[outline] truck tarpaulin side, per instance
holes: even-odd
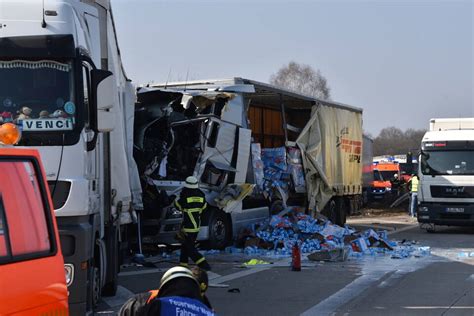
[[[346,195],[361,194],[361,173],[362,163],[361,159],[362,147],[362,113],[342,108],[320,104],[312,109],[311,118],[296,141],[303,154],[303,162],[306,172],[306,180],[309,204],[309,208],[314,210],[315,206],[320,211],[334,195]]]

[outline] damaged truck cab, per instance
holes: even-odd
[[[346,216],[355,211],[362,202],[362,110],[341,104],[319,100],[248,79],[235,78],[228,80],[206,81],[147,86],[138,89],[135,118],[134,153],[142,179],[145,209],[145,234],[155,236],[159,242],[170,243],[181,221],[181,214],[172,207],[173,196],[178,195],[186,177],[192,175],[198,178],[210,206],[204,214],[199,239],[208,240],[211,247],[221,248],[244,227],[266,219],[289,205],[302,205],[314,212],[323,212],[334,222],[344,225]]]

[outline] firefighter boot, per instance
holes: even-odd
[[[198,262],[198,266],[202,269],[206,271],[210,271],[211,269],[211,267],[207,261],[203,258],[201,258],[205,260],[203,260],[200,262]]]

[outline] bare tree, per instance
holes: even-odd
[[[301,64],[291,61],[289,64],[281,67],[276,74],[273,74],[270,78],[270,83],[274,85],[321,99],[330,99],[330,89],[328,85],[327,80],[321,73],[319,70],[314,70],[310,65]]]
[[[393,126],[382,129],[379,134],[374,140],[374,156],[383,155],[389,155],[404,154],[410,151],[415,153],[419,147],[420,149],[421,141],[423,136],[426,131],[422,130],[408,129],[404,132],[398,128]]]

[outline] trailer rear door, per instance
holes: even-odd
[[[309,205],[310,209],[315,209],[322,210],[333,195],[350,195],[361,194],[362,190],[362,112],[339,107],[319,104],[313,107],[310,119],[296,141],[298,146],[303,154],[303,163],[305,170],[306,181]]]

